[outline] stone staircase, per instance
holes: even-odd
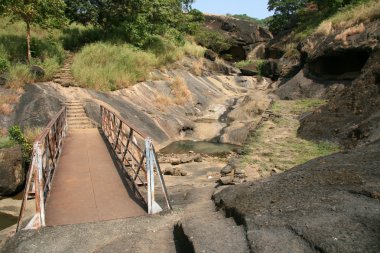
[[[70,53],[65,59],[63,68],[55,75],[53,81],[60,84],[61,86],[66,87],[74,86],[78,86],[75,81],[72,75],[70,67],[72,64],[74,59],[74,55]]]
[[[67,101],[63,104],[67,107],[67,114],[68,128],[71,129],[81,129],[96,128],[96,126],[87,116],[83,106],[81,102],[79,101]]]

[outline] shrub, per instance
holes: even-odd
[[[142,81],[155,66],[157,66],[157,59],[153,53],[144,52],[127,44],[119,45],[115,45],[108,43],[96,43],[86,46],[76,55],[72,66],[72,70],[74,77],[82,86],[105,91],[114,90],[126,87],[138,81]]]
[[[8,59],[0,55],[0,74],[7,71],[9,67],[10,63],[9,63]]]
[[[195,33],[194,38],[197,43],[218,53],[225,51],[231,48],[232,44],[231,40],[222,34],[218,32],[203,28],[204,29],[200,29]]]
[[[29,83],[34,81],[34,76],[30,73],[29,66],[24,64],[17,63],[15,64],[10,66],[9,71],[9,77],[7,81],[7,87],[17,89],[17,88],[21,88],[23,87],[25,83]]]
[[[21,145],[22,152],[22,156],[24,168],[27,167],[31,160],[31,156],[33,148],[33,145],[30,143],[28,141],[21,130],[19,126],[13,126],[8,129],[9,133],[10,139],[19,144],[20,145]]]
[[[191,100],[191,93],[188,88],[184,79],[180,77],[175,77],[173,81],[172,81],[170,85],[174,99],[174,103],[179,104],[177,105],[182,105]]]
[[[204,47],[198,45],[194,42],[192,42],[186,41],[183,47],[182,48],[185,54],[189,56],[193,56],[197,58],[201,58],[205,56],[204,55],[206,50]]]
[[[71,25],[71,26],[65,29],[63,29],[63,33],[61,38],[63,46],[64,49],[69,50],[75,51],[78,50],[84,46],[84,45],[104,40],[105,36],[105,32],[98,28],[92,26],[88,26],[86,27],[82,25]]]
[[[236,62],[235,65],[237,68],[243,68],[252,64],[253,64],[253,61],[251,60],[244,60],[242,61]]]

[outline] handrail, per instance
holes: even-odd
[[[32,159],[27,175],[27,179],[19,216],[17,224],[16,232],[20,230],[22,223],[28,198],[35,198],[35,209],[34,216],[26,226],[25,229],[36,229],[45,226],[45,206],[47,197],[50,190],[53,177],[60,156],[62,151],[63,141],[66,135],[67,125],[67,110],[64,106],[54,117],[47,126],[37,138],[33,144]]]
[[[148,206],[148,213],[153,214],[162,211],[162,209],[155,200],[154,187],[154,175],[157,174],[159,178],[166,202],[169,210],[172,210],[168,197],[167,189],[164,180],[157,158],[152,141],[147,135],[137,130],[117,113],[111,109],[103,105],[100,106],[101,116],[101,127],[104,134],[115,153],[128,177],[133,183],[134,188],[139,196],[143,199]],[[145,186],[147,197],[143,197],[142,189],[139,189],[138,185]]]

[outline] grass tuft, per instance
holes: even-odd
[[[380,0],[371,0],[358,5],[352,5],[348,6],[335,14],[331,17],[325,20],[319,25],[315,31],[315,34],[329,35],[333,31],[336,29],[343,29],[358,25],[363,22],[368,21],[372,21],[380,18]]]
[[[188,88],[185,81],[182,77],[175,77],[170,86],[172,91],[172,94],[174,98],[174,103],[178,105],[182,105],[191,100],[192,96],[191,97],[191,93]]]
[[[9,148],[15,145],[15,142],[11,140],[8,136],[0,136],[0,149],[5,148]]]
[[[149,72],[157,65],[157,59],[153,53],[144,52],[127,44],[118,45],[114,45],[107,43],[94,43],[83,48],[75,57],[72,67],[72,71],[75,79],[79,82],[82,87],[86,87],[104,91],[111,91],[127,87],[138,81],[142,81],[147,77]]]

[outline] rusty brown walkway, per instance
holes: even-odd
[[[83,223],[116,219],[145,215],[145,210],[136,202],[130,189],[126,187],[116,168],[108,149],[98,129],[90,129],[70,130],[66,138],[62,154],[54,176],[52,187],[50,191],[46,206],[46,225],[50,226]]]

